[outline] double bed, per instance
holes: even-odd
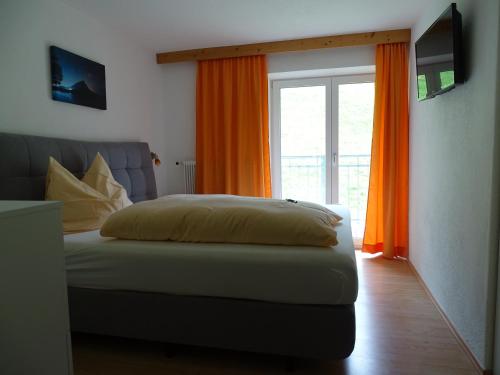
[[[333,210],[344,218],[336,227],[339,244],[333,247],[318,247],[240,244],[211,244],[122,240],[101,237],[97,231],[65,235],[65,252],[71,327],[72,331],[275,354],[300,357],[328,359],[345,358],[353,351],[355,339],[355,321],[354,304],[358,290],[356,264],[348,210],[340,206],[332,206]],[[148,145],[140,142],[87,142],[0,133],[0,199],[29,200],[44,199],[44,177],[47,171],[48,157],[53,156],[79,178],[86,171],[97,152],[101,153],[108,163],[116,180],[125,187],[131,200],[137,202],[157,198],[155,178]]]

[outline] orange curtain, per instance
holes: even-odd
[[[406,257],[408,252],[408,131],[409,123],[408,96],[408,45],[403,43],[377,45],[376,52],[375,105],[369,189],[365,232],[363,242],[363,251],[372,253],[383,252],[384,257],[393,258],[399,256]]]
[[[196,161],[197,165],[196,186],[197,193],[216,194],[231,194],[262,197],[271,197],[271,185],[269,144],[267,63],[265,55],[245,57],[198,61],[196,108]]]

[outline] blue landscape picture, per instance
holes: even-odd
[[[99,109],[106,109],[105,66],[77,55],[52,45],[50,48],[52,97],[54,100],[91,107]]]

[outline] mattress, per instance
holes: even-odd
[[[358,285],[356,263],[348,210],[342,206],[334,205],[329,207],[344,218],[341,223],[336,226],[338,245],[331,247],[294,246],[241,244],[219,244],[121,240],[101,237],[97,231],[65,235],[65,256],[68,286],[83,288],[134,291],[142,291],[182,295],[231,298],[295,304],[336,305],[353,304],[357,297]]]

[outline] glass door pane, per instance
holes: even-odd
[[[339,83],[338,88],[338,145],[339,149],[338,174],[339,203],[348,206],[351,212],[353,238],[363,238],[365,219],[370,167],[370,161],[373,121],[374,95],[374,82],[361,82],[359,83]]]
[[[327,184],[326,149],[327,100],[329,96],[330,85],[315,85],[317,86],[283,87],[280,91],[280,107],[281,177],[281,196],[285,199],[289,198],[326,204]]]

